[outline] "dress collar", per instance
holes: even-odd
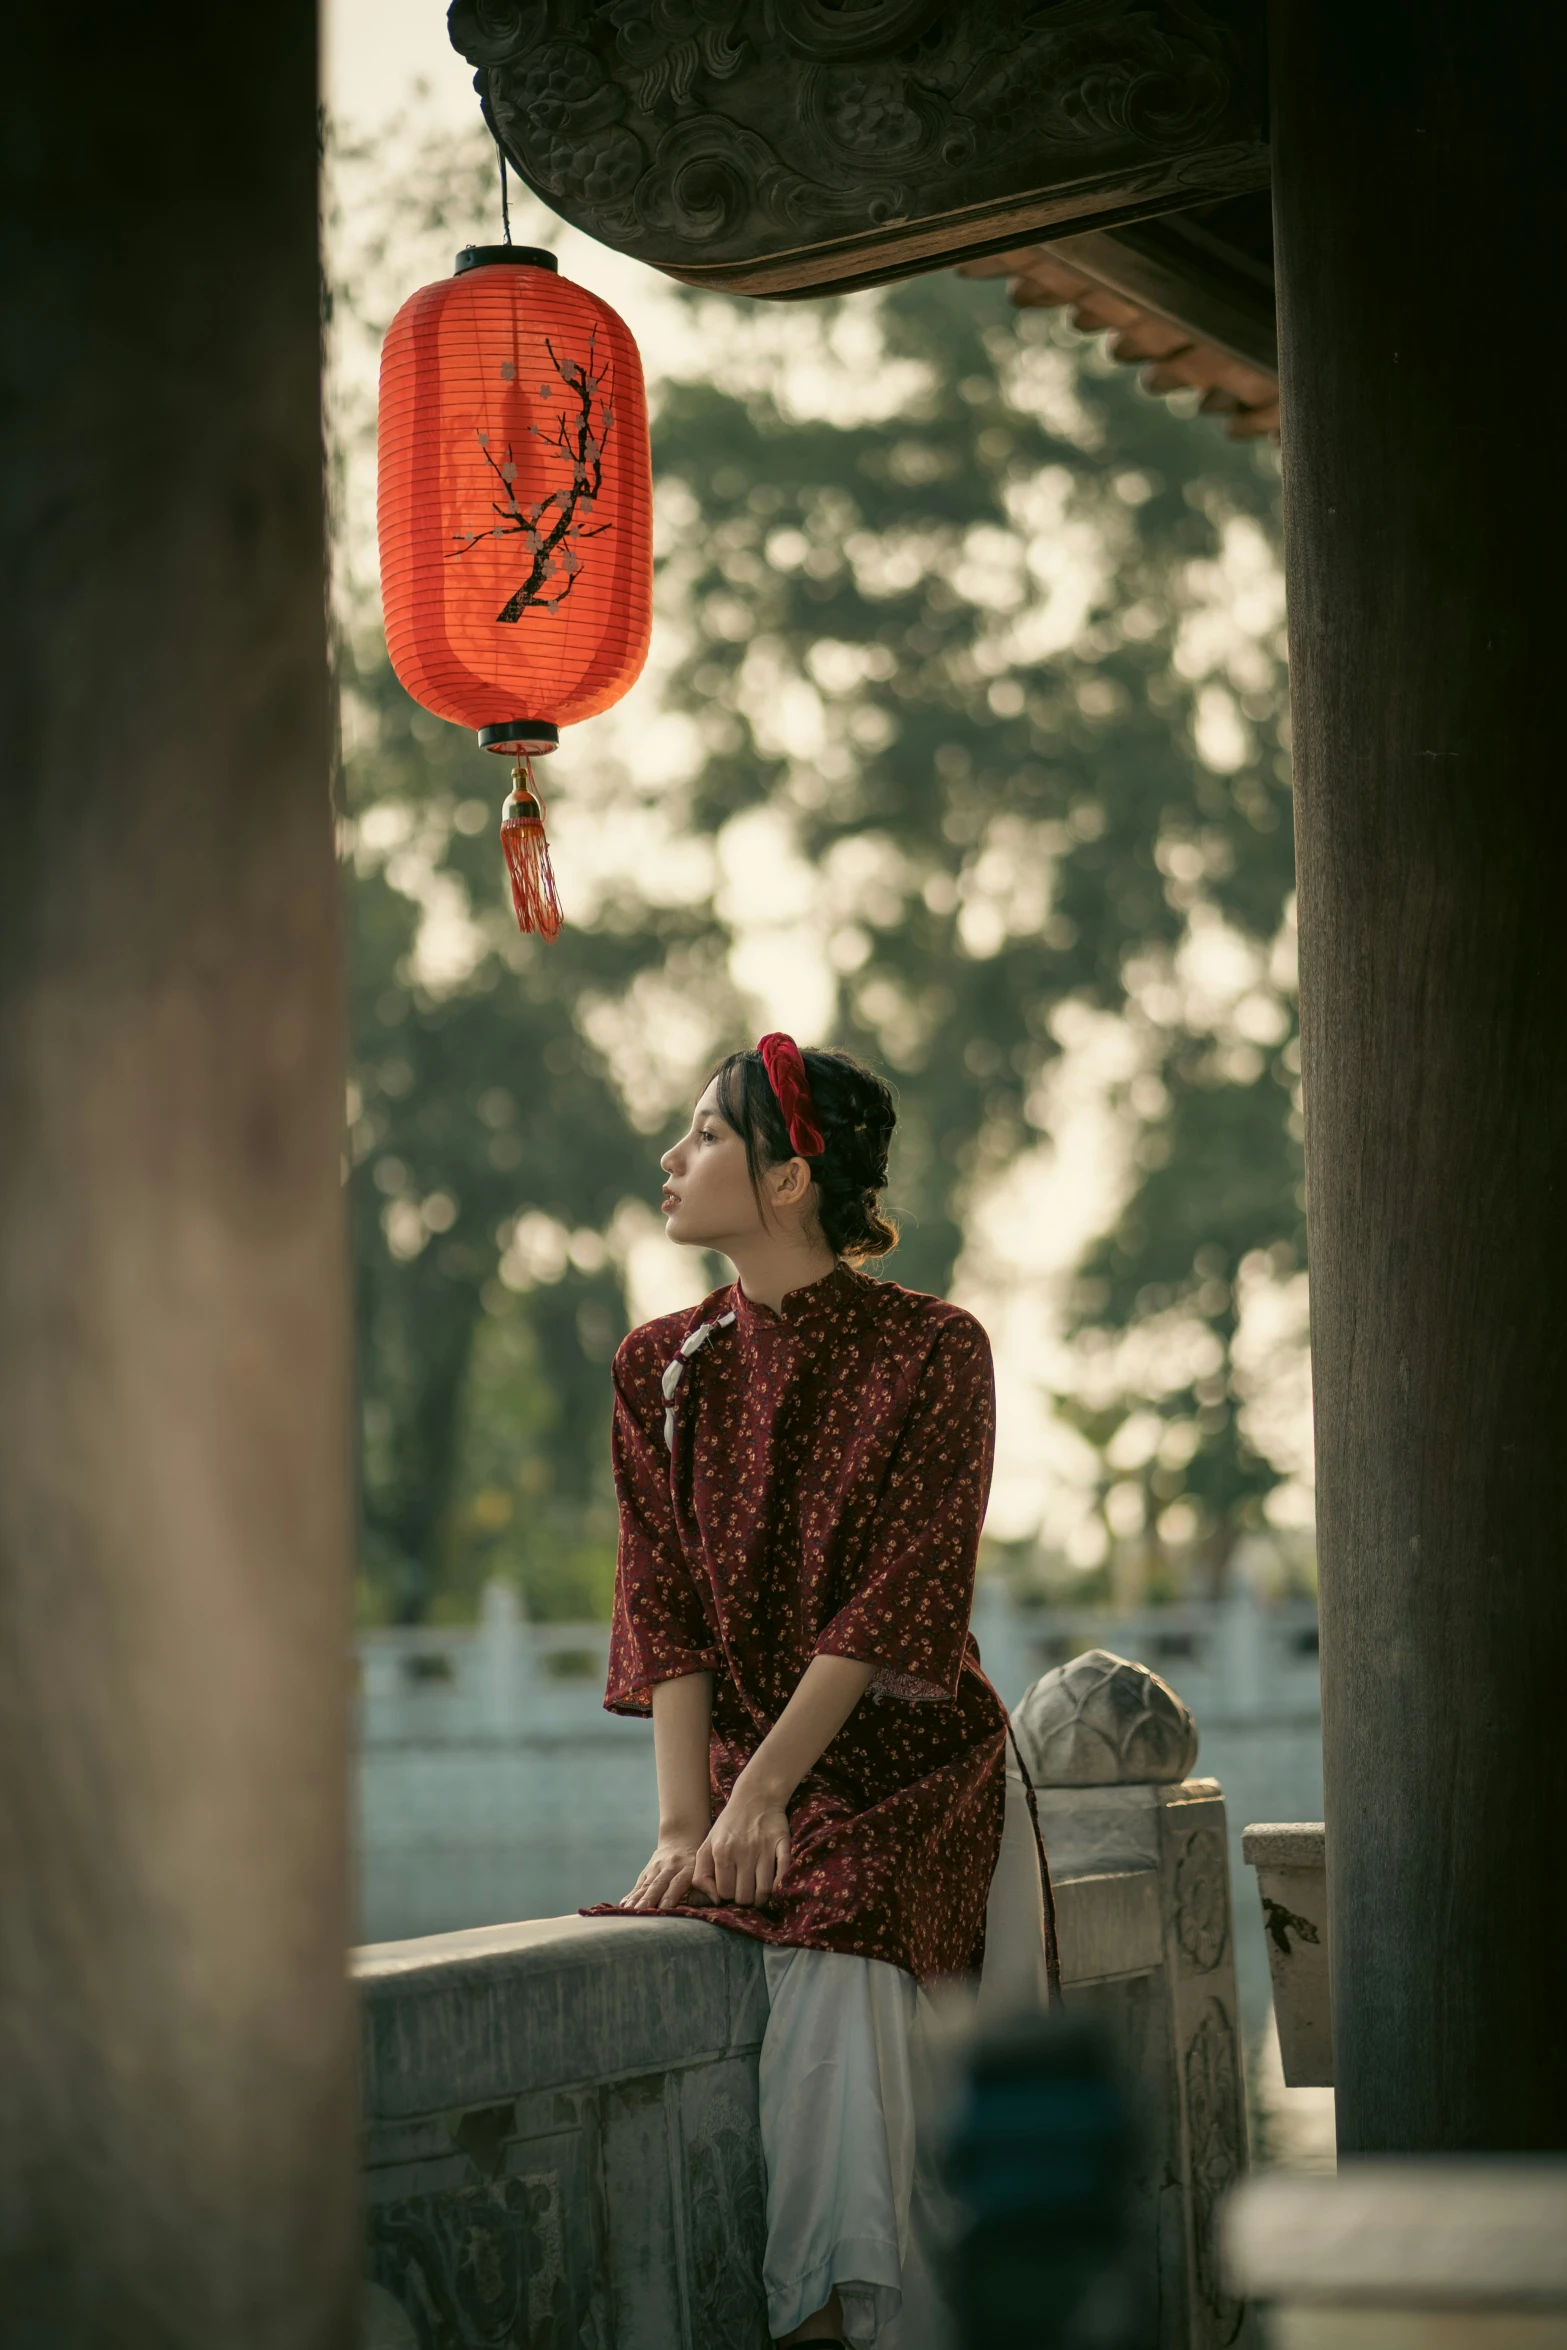
[[[750,1333],[815,1330],[853,1315],[858,1305],[864,1278],[841,1263],[825,1276],[785,1294],[781,1313],[746,1297],[737,1281],[732,1288],[740,1328]]]

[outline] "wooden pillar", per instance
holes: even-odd
[[[1567,2148],[1567,1876],[1556,1852],[1567,1810],[1562,1674],[1567,1654],[1567,842],[1561,646],[1563,546],[1560,86],[1543,17],[1530,1],[1277,0],[1272,23],[1276,212],[1281,288],[1286,533],[1294,695],[1335,2046],[1340,2142],[1344,2151]]]
[[[169,0],[72,25],[36,6],[12,22],[0,90],[0,571],[6,585],[0,643],[0,2335],[17,2350],[324,2350],[353,2340],[354,2107],[345,1854],[345,1719],[350,1545],[339,986],[323,611],[316,209],[316,24],[309,0],[245,12]]]

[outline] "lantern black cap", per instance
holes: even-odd
[[[537,756],[558,748],[559,730],[554,723],[531,719],[519,719],[478,729],[478,744],[481,749],[500,754],[527,754]]]
[[[503,244],[488,246],[469,246],[459,251],[456,257],[454,274],[462,274],[474,268],[498,264],[520,265],[540,268],[558,274],[559,265],[557,256],[548,249]]]

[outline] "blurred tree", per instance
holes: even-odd
[[[615,1533],[608,1453],[609,1363],[626,1323],[624,1279],[611,1228],[627,1197],[651,1201],[660,1142],[634,1115],[588,1027],[587,1005],[623,1000],[639,978],[678,958],[682,983],[727,1006],[723,938],[706,906],[653,907],[632,884],[609,885],[549,949],[514,930],[496,835],[504,767],[409,700],[387,667],[373,588],[374,361],[392,312],[419,281],[449,267],[457,247],[495,234],[494,149],[397,123],[358,147],[328,134],[329,381],[344,748],[342,780],[351,998],[349,1125],[362,1473],[362,1610],[375,1619],[469,1613],[488,1573],[513,1575],[532,1615],[567,1619],[603,1612],[612,1583]]]
[[[1127,1171],[1070,1301],[1077,1370],[1058,1407],[1095,1445],[1111,1529],[1205,1550],[1215,1572],[1282,1474],[1252,1429],[1242,1324],[1247,1285],[1288,1283],[1302,1256],[1298,1093],[1287,918],[1292,866],[1273,462],[1156,401],[1058,321],[1006,312],[998,287],[936,275],[844,302],[782,308],[679,295],[701,367],[654,384],[666,700],[693,722],[683,819],[725,853],[759,823],[762,858],[801,864],[838,989],[834,1034],[895,1074],[904,1105],[893,1182],[907,1237],[892,1272],[918,1288],[947,1289],[977,1204],[1010,1165],[1051,1138],[1053,1073],[1074,1006],[1116,1015],[1136,1047],[1114,1090],[1127,1138]],[[607,1362],[625,1318],[611,1225],[623,1197],[646,1192],[664,1103],[630,1105],[603,1011],[646,1031],[651,979],[744,1034],[724,960],[732,938],[710,901],[657,908],[627,881],[543,950],[510,932],[493,840],[495,764],[406,701],[358,613],[345,669],[356,1061],[352,1151],[364,1419],[367,1576],[376,1608],[403,1615],[468,1603],[483,1572],[516,1573],[536,1611],[566,1615],[604,1604],[613,1532],[606,1478]],[[369,332],[412,282],[409,248],[487,234],[490,156],[433,142],[375,187],[338,306]],[[368,404],[339,397],[339,477],[363,470]]]
[[[601,1602],[615,1547],[608,1478],[608,1363],[626,1326],[622,1280],[602,1238],[623,1198],[650,1195],[658,1145],[636,1127],[578,1015],[586,993],[618,994],[707,924],[618,899],[547,947],[514,931],[496,839],[499,763],[415,707],[384,666],[357,669],[348,652],[344,691],[350,722],[346,769],[353,1060],[349,1126],[363,1432],[364,1557],[370,1610],[412,1621],[436,1603],[466,1608],[487,1565],[517,1574],[536,1614],[591,1614]]]
[[[785,814],[801,855],[819,871],[840,987],[839,1037],[896,1071],[903,1101],[895,1185],[910,1218],[895,1272],[918,1287],[947,1289],[975,1198],[1050,1122],[1047,1076],[1068,999],[1132,1018],[1142,1050],[1122,1103],[1137,1138],[1132,1188],[1076,1295],[1085,1364],[1112,1338],[1162,1319],[1187,1331],[1179,1372],[1062,1405],[1106,1455],[1128,1418],[1167,1420],[1149,1497],[1172,1531],[1222,1557],[1278,1477],[1241,1431],[1230,1369],[1241,1261],[1302,1246],[1290,977],[1268,970],[1293,883],[1273,461],[1148,398],[1092,346],[1040,314],[1006,315],[993,288],[935,275],[791,320],[794,352],[738,391],[718,378],[668,389],[655,444],[666,502],[680,484],[679,555],[693,641],[671,690],[701,721],[709,748],[696,790],[696,820],[717,831],[761,806]],[[1205,930],[1247,979],[1204,1030],[1203,987],[1182,982]],[[814,338],[824,384],[803,417],[788,402]],[[717,352],[726,322],[707,304]]]

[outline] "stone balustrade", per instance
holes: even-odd
[[[978,1585],[972,1622],[987,1673],[1010,1706],[1038,1676],[1086,1649],[1107,1644],[1145,1657],[1177,1685],[1209,1735],[1221,1725],[1318,1721],[1316,1605],[1301,1595],[1264,1601],[1243,1584],[1221,1603],[1196,1599],[1135,1610],[1017,1605],[1000,1579],[990,1575]],[[496,1580],[485,1591],[476,1623],[361,1629],[356,1638],[361,1743],[373,1752],[402,1746],[483,1745],[598,1727],[610,1628],[604,1623],[543,1623],[523,1618],[514,1587]]]
[[[363,2000],[369,2346],[389,2350],[766,2350],[759,2284],[764,2195],[756,2122],[756,2060],[767,2008],[759,1948],[733,1932],[691,1921],[568,1917],[369,1946],[355,1960]],[[1215,2263],[1216,2206],[1246,2164],[1224,1803],[1215,1781],[1100,1782],[1040,1789],[1041,1820],[1053,1864],[1066,1996],[1103,2016],[1140,2091],[1146,2127],[1136,2193],[1137,2262],[1148,2314],[1143,2337],[1158,2350],[1225,2350],[1240,2322]]]

